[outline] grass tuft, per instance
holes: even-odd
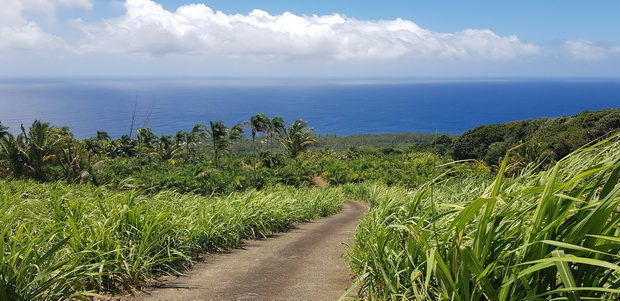
[[[620,185],[618,181],[620,169],[620,135],[586,146],[569,155],[547,171],[525,170],[513,177],[503,177],[510,157],[507,153],[496,179],[481,177],[451,178],[410,191],[405,191],[383,186],[359,186],[349,191],[374,205],[362,219],[350,256],[353,270],[362,276],[357,280],[360,297],[372,300],[546,300],[553,299],[576,300],[620,300],[620,238]]]

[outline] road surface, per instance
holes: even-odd
[[[248,241],[243,248],[209,256],[203,261],[195,265],[186,275],[172,279],[159,288],[145,292],[134,300],[148,301],[155,300],[207,300],[282,300],[293,301],[318,300],[322,301],[338,299],[352,283],[352,279],[345,254],[348,249],[341,243],[353,241],[355,228],[361,215],[368,208],[366,204],[354,201],[346,201],[341,212],[331,216],[306,223],[300,224],[291,231],[274,235],[262,240]]]

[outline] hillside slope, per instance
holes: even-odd
[[[453,141],[452,148],[453,155],[456,160],[471,159],[479,159],[491,164],[496,164],[509,148],[521,143],[527,142],[528,146],[526,156],[535,157],[546,156],[555,160],[559,160],[576,149],[591,141],[620,131],[620,108],[597,111],[585,111],[570,117],[563,116],[556,118],[543,118],[490,125],[482,125],[467,131]]]

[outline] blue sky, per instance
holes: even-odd
[[[2,0],[4,7],[0,11],[0,76],[258,76],[341,77],[462,76],[557,76],[620,77],[620,0],[578,1],[568,0],[480,1],[351,1],[337,0],[298,1],[150,0]]]
[[[455,32],[468,28],[488,28],[501,35],[517,35],[524,40],[543,43],[557,40],[586,39],[595,41],[620,43],[620,1],[530,0],[508,1],[487,0],[457,1],[398,0],[376,1],[329,0],[301,1],[235,1],[218,0],[205,2],[213,8],[228,13],[247,13],[258,7],[273,14],[280,14],[288,11],[299,15],[326,14],[337,13],[363,20],[393,19],[401,18],[413,21],[422,27],[439,32]],[[168,1],[159,1],[168,9],[173,9],[188,2],[184,0],[172,0]]]

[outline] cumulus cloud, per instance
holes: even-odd
[[[66,47],[65,43],[61,38],[44,32],[35,22],[29,22],[23,26],[8,26],[0,27],[0,50],[40,50],[61,49]]]
[[[30,11],[37,11],[51,15],[55,13],[57,7],[80,7],[89,10],[91,10],[93,7],[91,0],[2,0],[4,1],[15,2],[19,2],[23,10]]]
[[[436,33],[420,27],[413,22],[406,20],[362,21],[340,15],[310,16],[300,16],[290,13],[275,15],[257,9],[247,14],[227,14],[214,10],[203,4],[183,5],[173,12],[165,10],[162,6],[152,0],[127,0],[125,4],[126,14],[120,18],[106,20],[102,23],[83,27],[87,39],[79,46],[80,51],[94,52],[143,53],[151,55],[177,54],[240,57],[254,56],[284,59],[307,57],[329,58],[339,60],[387,60],[401,58],[432,60],[446,60],[507,59],[539,53],[538,45],[523,42],[514,36],[502,37],[489,30],[468,29],[455,33]]]
[[[569,57],[576,60],[587,61],[594,61],[601,60],[611,57],[609,56],[620,55],[620,46],[599,45],[590,41],[586,40],[572,40],[564,42],[564,50],[568,53]]]
[[[43,50],[65,48],[66,46],[65,42],[59,37],[46,32],[39,24],[24,17],[24,12],[33,11],[48,15],[53,17],[57,6],[78,7],[82,7],[86,9],[92,9],[92,3],[88,0],[3,0],[3,6],[0,10],[0,50]]]

